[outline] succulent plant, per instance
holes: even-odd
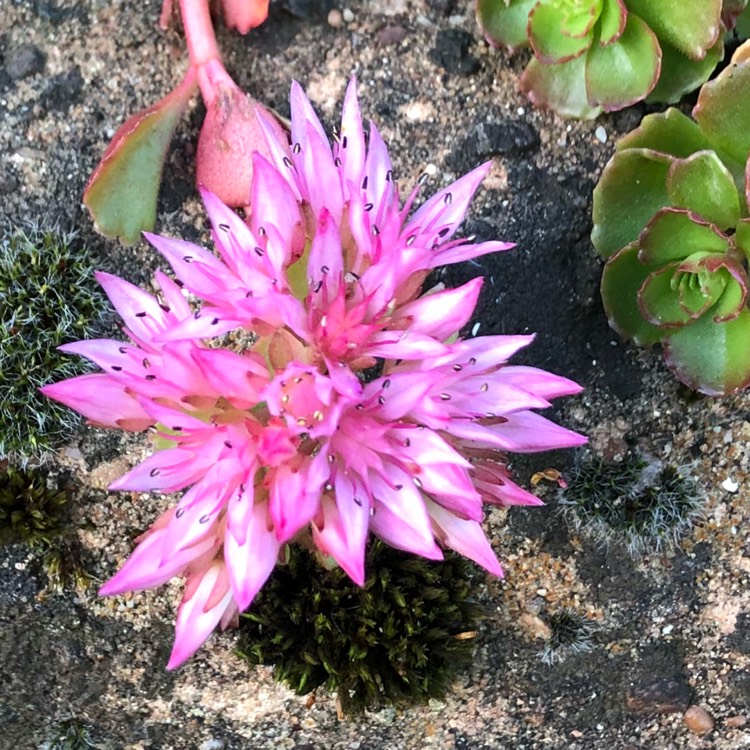
[[[723,56],[724,34],[747,4],[747,0],[726,0],[724,9],[721,0],[543,0],[477,0],[477,19],[490,42],[513,49],[530,44],[534,54],[521,79],[521,87],[535,104],[551,108],[564,116],[592,118],[604,111],[621,109],[647,97],[653,101],[673,103],[706,81]]]
[[[389,704],[407,704],[442,697],[460,667],[469,662],[481,609],[471,598],[472,590],[470,566],[457,556],[449,553],[440,564],[411,556],[376,542],[369,548],[367,563],[368,576],[362,588],[353,583],[341,569],[325,570],[306,549],[291,547],[287,565],[278,567],[241,622],[240,652],[251,664],[274,664],[274,678],[287,684],[300,695],[324,685],[337,692],[343,709],[349,713]]]
[[[89,727],[78,719],[72,718],[68,718],[59,723],[53,730],[53,736],[46,742],[42,746],[42,750],[96,750],[98,746],[92,739]]]
[[[10,456],[22,463],[57,445],[79,422],[67,409],[41,395],[37,389],[47,383],[81,373],[87,368],[58,352],[57,347],[95,332],[105,306],[103,297],[95,285],[93,273],[94,260],[90,252],[77,241],[74,234],[30,226],[7,233],[0,241],[0,394],[0,458]]]
[[[704,497],[696,482],[683,471],[658,461],[650,461],[630,452],[621,463],[607,462],[595,455],[583,455],[577,462],[569,478],[568,486],[560,492],[560,507],[564,517],[577,531],[605,546],[615,542],[623,544],[631,556],[637,557],[646,552],[656,552],[673,547],[690,527],[703,508]]]
[[[704,394],[719,395],[735,392],[750,383],[750,313],[747,308],[750,226],[746,172],[750,150],[750,42],[738,49],[730,66],[701,90],[692,120],[675,109],[646,117],[638,128],[621,139],[594,192],[592,242],[606,261],[602,281],[602,297],[611,326],[623,336],[645,346],[661,342],[668,365],[682,382]]]
[[[46,547],[64,532],[66,507],[69,498],[65,490],[48,486],[48,478],[46,473],[39,470],[20,470],[6,466],[0,473],[0,545],[16,543],[25,543],[35,547]]]

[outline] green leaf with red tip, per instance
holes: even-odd
[[[729,239],[710,224],[704,221],[698,216],[685,210],[668,207],[659,210],[649,222],[639,237],[639,258],[643,263],[658,265],[683,260],[697,252],[703,251],[715,253],[726,253],[730,247]]]
[[[592,0],[579,8],[571,9],[561,3],[538,3],[529,14],[528,37],[535,54],[540,61],[549,64],[556,64],[570,60],[582,54],[593,42],[593,28],[597,19],[602,0]]]
[[[720,35],[715,44],[710,48],[701,60],[694,60],[688,57],[667,42],[661,41],[662,57],[661,75],[655,87],[647,98],[647,102],[654,102],[677,103],[684,95],[697,89],[706,82],[724,56],[724,38]]]
[[[606,166],[593,194],[593,229],[591,239],[596,249],[605,258],[637,239],[641,232],[657,211],[669,204],[666,188],[666,179],[670,165],[675,160],[671,156],[647,149],[632,149],[616,153]]]
[[[613,111],[630,105],[645,98],[654,87],[659,77],[661,61],[661,51],[656,37],[644,22],[635,16],[629,14],[625,29],[618,40],[606,46],[592,45],[586,57],[586,87],[589,103],[593,106],[602,106],[605,111]]]
[[[127,243],[136,242],[142,232],[153,229],[156,216],[156,206],[164,159],[176,125],[196,88],[194,72],[190,69],[180,85],[157,103],[129,118],[117,131],[100,162],[92,174],[84,192],[83,201],[91,215],[97,231],[109,237],[118,238]]]
[[[605,46],[619,39],[625,29],[627,18],[627,11],[622,0],[604,0],[600,17],[599,32],[599,44]]]
[[[682,326],[690,323],[699,316],[692,313],[681,304],[680,293],[676,287],[675,276],[679,263],[672,263],[654,272],[647,277],[637,294],[639,310],[646,321],[654,326],[670,328]]]
[[[601,285],[602,300],[611,327],[624,337],[634,340],[638,345],[651,345],[661,340],[664,334],[662,330],[645,320],[639,307],[638,294],[645,281],[656,269],[652,266],[645,265],[638,260],[638,246],[634,243],[612,256],[605,265]]]
[[[721,22],[722,0],[627,0],[629,13],[639,16],[655,32],[659,39],[666,41],[693,59],[701,59],[709,48],[713,46],[721,32]]]
[[[732,176],[714,151],[700,151],[688,157],[674,162],[669,170],[666,187],[671,204],[677,207],[689,209],[723,230],[734,227],[740,218],[740,199]]]
[[[476,9],[477,20],[483,32],[493,44],[506,46],[511,50],[528,44],[527,32],[530,13],[539,0],[477,0]]]
[[[720,323],[736,318],[745,307],[747,299],[747,287],[733,276],[728,279],[726,287],[716,307],[712,312],[714,322]]]
[[[730,31],[734,28],[738,18],[748,6],[748,0],[723,0],[722,20],[726,28]]]
[[[696,253],[681,264],[678,270],[687,276],[696,278],[700,288],[700,293],[716,302],[722,297],[720,306],[711,311],[715,322],[735,317],[739,314],[740,308],[745,306],[747,294],[747,275],[738,258],[728,254]],[[725,291],[730,285],[730,281],[740,286],[741,292],[739,298],[732,294],[724,298]]]
[[[694,323],[676,331],[667,338],[664,345],[665,360],[680,380],[693,389],[708,395],[725,395],[734,392],[750,384],[750,312],[744,308],[737,317],[725,323],[715,323],[710,315],[705,315]]]
[[[750,95],[750,62],[744,60],[744,54],[749,43],[737,50],[731,64],[721,72],[717,78],[705,84],[700,92],[697,103],[693,111],[693,116],[714,147],[722,156],[726,155],[744,169],[750,152]]]
[[[687,157],[697,151],[711,148],[711,144],[694,121],[677,109],[671,108],[662,113],[651,114],[644,117],[639,126],[621,138],[616,145],[616,151],[622,151],[633,148],[650,149],[681,158]]]
[[[562,116],[584,119],[593,119],[603,110],[599,107],[592,107],[588,101],[585,85],[585,66],[586,56],[584,55],[567,62],[554,65],[547,65],[532,57],[520,80],[520,88],[536,106],[552,109]]]

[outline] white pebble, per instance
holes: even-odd
[[[351,9],[345,8],[342,13],[343,19],[346,23],[351,23],[354,19],[354,14]]]
[[[739,483],[734,480],[730,478],[726,478],[721,484],[721,487],[728,492],[733,493],[737,492],[739,487]]]
[[[471,334],[472,336],[476,336],[479,330],[481,324],[482,323],[479,322],[475,323],[472,329]]]
[[[596,139],[602,143],[606,143],[607,139],[607,132],[603,126],[598,126],[595,131],[595,135]]]

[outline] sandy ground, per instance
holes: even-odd
[[[244,39],[222,31],[219,39],[237,83],[285,115],[290,78],[300,80],[327,125],[335,123],[348,77],[357,73],[363,112],[376,121],[390,147],[398,178],[408,185],[426,168],[434,190],[489,157],[493,170],[467,221],[467,233],[515,241],[517,250],[442,274],[453,285],[481,273],[488,278],[477,319],[482,333],[540,332],[524,360],[578,379],[588,389],[554,416],[591,437],[593,448],[610,459],[632,447],[689,470],[706,492],[705,514],[676,550],[634,561],[615,545],[606,551],[569,530],[557,512],[555,492],[542,486],[550,505],[542,510],[489,512],[487,522],[508,574],[502,582],[490,581],[478,592],[489,614],[477,640],[475,662],[444,701],[408,710],[384,709],[359,718],[338,718],[334,697],[321,690],[313,704],[273,682],[269,669],[248,669],[234,653],[234,635],[215,636],[196,658],[176,673],[164,672],[178,587],[112,599],[98,600],[95,589],[44,596],[46,581],[34,556],[20,546],[0,549],[0,749],[39,748],[60,720],[72,716],[88,725],[98,746],[115,750],[361,750],[398,749],[515,750],[668,750],[675,748],[733,750],[750,744],[750,630],[747,541],[750,488],[750,400],[746,395],[719,400],[696,398],[673,381],[657,354],[626,348],[608,328],[598,302],[599,265],[588,242],[591,189],[618,136],[636,124],[645,107],[587,123],[570,123],[530,108],[515,85],[526,58],[491,49],[480,37],[469,0],[372,0],[338,5],[342,18],[326,21],[334,3],[289,0],[275,4],[268,24]],[[177,30],[159,32],[157,0],[0,0],[0,222],[55,221],[77,228],[107,269],[143,283],[158,261],[143,243],[127,249],[94,234],[80,201],[85,180],[124,117],[166,93],[185,68],[184,44]],[[96,582],[109,576],[168,499],[106,492],[106,485],[144,454],[142,440],[86,429],[50,460],[70,471],[79,486],[74,514],[85,564]],[[205,219],[194,191],[191,158],[203,109],[196,103],[178,131],[167,163],[157,231],[193,239],[205,237]],[[541,662],[546,619],[566,607],[592,623],[592,648],[551,667]],[[516,463],[522,482],[540,469],[569,467],[571,455],[558,453]],[[690,705],[705,707],[715,722],[704,736],[686,727],[682,712]]]

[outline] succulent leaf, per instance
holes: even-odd
[[[708,49],[714,45],[721,32],[720,18],[722,7],[722,0],[640,0],[628,0],[629,13],[638,15],[660,38],[665,40],[693,59],[702,59]]]
[[[729,239],[710,224],[702,220],[701,217],[686,210],[667,207],[657,212],[644,229],[639,238],[639,260],[644,263],[655,265],[683,260],[697,252],[704,251],[715,253],[725,253],[729,248]]]
[[[750,43],[746,43],[736,51],[731,64],[721,72],[717,78],[705,84],[700,92],[697,103],[693,111],[693,117],[713,145],[714,149],[722,155],[726,155],[738,165],[742,165],[742,174],[750,151],[750,98],[746,95],[750,87],[750,65],[743,64],[743,57],[750,49]],[[731,170],[733,164],[728,164]]]
[[[724,54],[724,40],[720,35],[715,44],[709,48],[705,56],[699,60],[693,60],[667,42],[661,40],[662,59],[661,74],[656,85],[647,98],[647,102],[676,103],[685,95],[695,90],[705,83],[723,58]]]
[[[604,267],[601,290],[605,310],[611,327],[626,338],[632,339],[639,345],[649,345],[660,341],[663,336],[663,331],[645,320],[638,304],[638,292],[656,267],[641,263],[638,258],[638,245],[634,243],[612,256]]]
[[[716,396],[729,394],[737,391],[750,384],[750,348],[747,344],[750,339],[750,312],[745,307],[738,316],[726,322],[716,323],[710,315],[705,315],[694,323],[678,330],[667,339],[664,346],[665,360],[680,380],[693,389],[705,394]]]
[[[527,32],[530,13],[539,0],[477,0],[476,13],[478,22],[484,33],[493,44],[507,47],[512,50],[528,44]]]
[[[683,295],[682,282],[684,278],[678,275],[679,263],[675,262],[668,265],[651,274],[644,283],[638,293],[639,308],[644,318],[652,325],[669,328],[687,325],[697,318],[712,303],[701,297],[702,309],[694,304],[683,304]]]
[[[686,158],[674,162],[670,168],[667,178],[667,193],[672,205],[693,211],[723,230],[734,227],[740,218],[740,199],[731,174],[718,157],[715,152],[706,150],[698,152]]]
[[[571,9],[565,4],[540,2],[532,10],[529,16],[528,29],[529,40],[536,56],[542,63],[553,64],[568,61],[582,54],[590,47],[593,40],[593,29],[601,7],[601,0],[584,4],[589,7]]]
[[[585,84],[585,72],[586,56],[579,56],[578,58],[554,65],[546,65],[535,58],[531,59],[520,80],[520,88],[536,106],[552,109],[562,116],[584,119],[593,119],[602,112],[602,108],[589,105]]]
[[[136,242],[142,232],[153,229],[156,216],[156,205],[164,159],[176,125],[196,89],[194,73],[191,68],[180,85],[157,103],[131,117],[119,128],[89,180],[84,193],[83,201],[91,214],[98,232],[110,237],[116,237],[129,244]]]
[[[629,13],[624,31],[617,41],[605,46],[597,45],[592,46],[587,55],[585,74],[588,101],[593,106],[602,106],[605,111],[617,110],[630,105],[646,97],[656,84],[659,77],[661,66],[661,52],[658,40],[652,30],[640,19]]]
[[[599,21],[599,44],[604,46],[616,41],[620,38],[625,29],[628,13],[622,0],[604,0]]]
[[[647,149],[638,148],[617,153],[605,168],[593,194],[593,224],[592,241],[599,254],[606,258],[625,246],[636,240],[648,222],[658,210],[668,205],[666,179],[669,169],[674,159],[669,155]]]
[[[737,224],[733,238],[734,246],[745,255],[746,258],[750,260],[750,219],[742,219]]]
[[[711,144],[694,121],[677,109],[670,108],[664,112],[645,116],[638,127],[624,136],[617,142],[615,149],[619,152],[631,149],[648,149],[681,158],[685,158],[697,151],[711,149]]]

